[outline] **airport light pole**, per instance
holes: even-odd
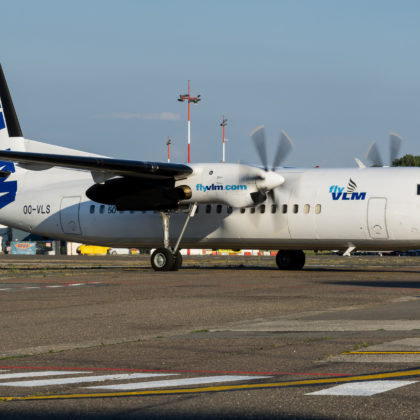
[[[222,163],[225,163],[225,141],[226,143],[225,136],[225,126],[227,125],[227,121],[228,121],[223,115],[222,119],[222,123],[219,125],[222,126],[223,135],[222,136]]]
[[[188,103],[188,163],[192,162],[191,161],[190,148],[190,103],[199,104],[197,103],[201,100],[200,97],[202,95],[198,95],[195,97],[191,97],[190,92],[190,82],[188,79],[188,93],[186,94],[181,94],[177,100],[180,102],[184,102],[186,99]]]
[[[171,141],[169,137],[168,138],[168,139],[166,143],[167,147],[168,155],[168,163],[170,163],[170,147]]]

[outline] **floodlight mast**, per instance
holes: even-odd
[[[168,136],[168,139],[166,143],[167,147],[168,157],[168,163],[170,163],[170,148],[171,140]]]
[[[199,104],[197,103],[201,100],[200,97],[202,95],[198,95],[195,97],[191,97],[190,92],[190,80],[188,80],[188,93],[186,94],[179,95],[178,101],[180,102],[184,102],[184,100],[187,100],[188,106],[188,136],[188,163],[192,162],[191,161],[190,144],[191,144],[190,133],[190,124],[191,126],[190,119],[190,103]]]
[[[223,131],[222,138],[222,163],[225,163],[225,141],[226,143],[225,136],[225,126],[227,125],[227,121],[228,121],[223,115],[222,119],[222,123],[219,125],[222,126],[222,133]]]

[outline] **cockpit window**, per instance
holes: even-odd
[[[417,184],[417,195],[420,195],[420,184]]]

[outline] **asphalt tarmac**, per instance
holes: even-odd
[[[308,257],[305,269],[299,272],[281,272],[275,266],[274,257],[185,257],[183,269],[177,272],[157,273],[152,271],[147,257],[131,256],[109,257],[0,257],[0,418],[84,418],[89,419],[106,418],[252,418],[369,419],[420,418],[420,257],[345,257],[320,255]]]

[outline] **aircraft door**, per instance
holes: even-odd
[[[63,233],[74,234],[81,234],[79,218],[80,196],[74,196],[70,197],[63,197],[61,201],[60,216],[60,221]]]
[[[367,216],[369,234],[372,239],[387,239],[388,235],[386,223],[386,208],[387,198],[370,198],[368,204],[368,218]]]

